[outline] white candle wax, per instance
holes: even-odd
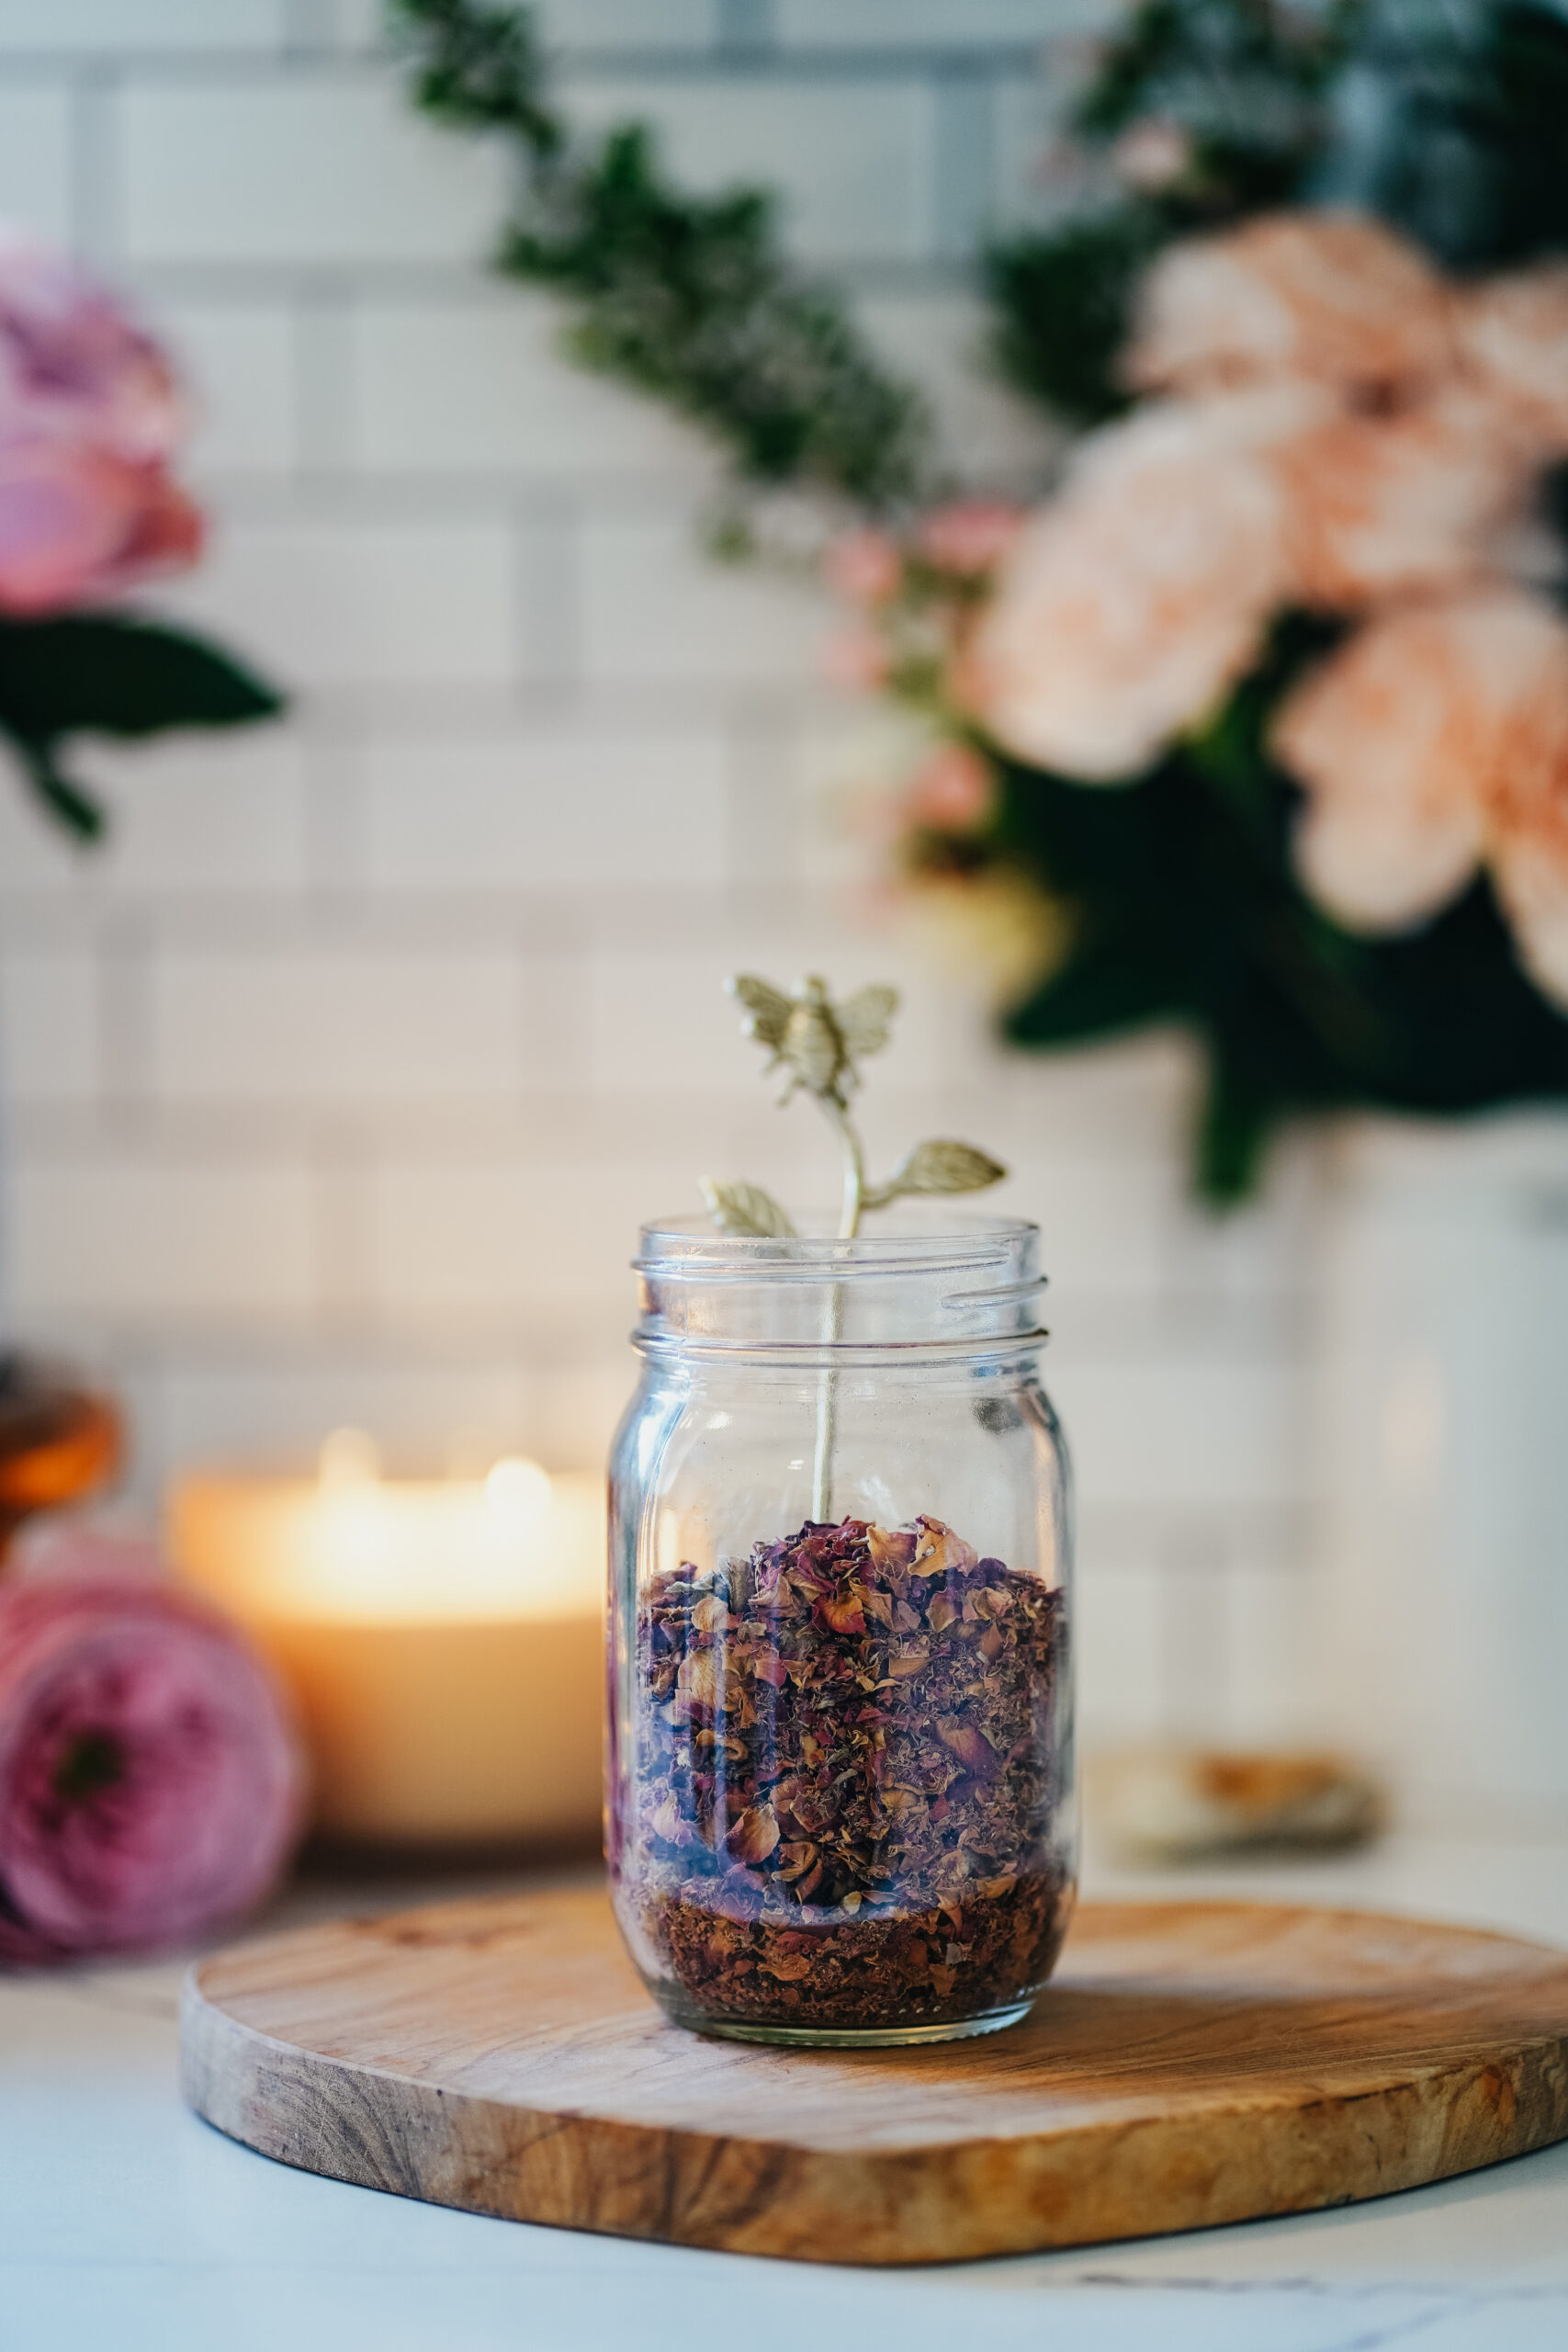
[[[294,1690],[316,1772],[316,1826],[333,1836],[404,1842],[553,1841],[591,1836],[600,1810],[604,1556],[603,1478],[583,1473],[552,1476],[525,1461],[500,1463],[484,1480],[384,1481],[344,1464],[341,1444],[320,1480],[197,1474],[180,1478],[169,1494],[169,1543],[177,1571],[244,1624]]]

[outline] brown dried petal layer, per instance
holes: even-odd
[[[1040,1985],[1051,1972],[1070,1912],[1060,1872],[1039,1872],[1008,1881],[1002,1893],[964,1896],[953,1905],[886,1918],[859,1912],[795,1927],[718,1915],[702,1898],[654,1897],[645,1917],[657,1948],[665,1952],[681,1984],[700,2008],[717,2020],[780,2025],[863,2028],[951,2023],[1002,2007]]]

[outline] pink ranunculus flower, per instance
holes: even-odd
[[[1000,500],[975,499],[961,501],[935,509],[922,520],[915,537],[919,553],[934,567],[964,579],[982,578],[1000,561],[1018,537],[1027,518],[1021,508]]]
[[[1446,599],[1392,610],[1374,618],[1295,689],[1278,713],[1271,740],[1276,757],[1305,786],[1309,798],[1295,843],[1298,865],[1310,892],[1347,927],[1378,933],[1410,929],[1442,909],[1486,862],[1527,971],[1554,1001],[1568,1006],[1568,625],[1544,602],[1512,585],[1489,583]]]
[[[1272,614],[1291,588],[1285,494],[1270,452],[1325,413],[1325,397],[1312,386],[1283,386],[1247,394],[1152,404],[1082,443],[1061,495],[1030,520],[1001,567],[996,594],[982,615],[958,667],[957,691],[999,744],[1018,756],[1086,782],[1114,781],[1138,775],[1177,733],[1204,718],[1257,657]]]
[[[0,1589],[0,1961],[32,1964],[93,1952],[166,1946],[248,1910],[272,1889],[303,1824],[303,1772],[288,1713],[267,1672],[237,1634],[202,1605],[158,1582],[152,1546],[134,1547],[74,1530],[57,1540],[44,1573],[15,1576]]]
[[[832,591],[846,601],[859,605],[874,607],[888,602],[897,592],[902,581],[902,561],[897,543],[887,533],[868,526],[840,534],[829,549],[825,565],[826,579]]]
[[[1287,212],[1260,216],[1236,231],[1177,243],[1156,261],[1144,280],[1134,334],[1125,365],[1126,380],[1137,389],[1199,390],[1289,377],[1303,378],[1341,389],[1414,386],[1440,378],[1453,363],[1453,322],[1450,289],[1417,250],[1389,229],[1354,212]]]
[[[1536,451],[1493,402],[1452,382],[1424,400],[1385,413],[1345,411],[1280,445],[1277,458],[1290,497],[1292,560],[1301,601],[1330,610],[1350,610],[1407,594],[1447,588],[1502,567],[1508,532],[1523,520],[1535,484]]]
[[[107,595],[141,577],[190,563],[201,548],[201,514],[166,471],[186,425],[184,405],[165,356],[115,302],[62,257],[10,231],[0,230],[0,613],[39,616]]]
[[[1543,458],[1568,452],[1568,264],[1555,263],[1485,279],[1461,291],[1456,303],[1457,334],[1462,363],[1483,391],[1510,411],[1524,430],[1537,438]]]

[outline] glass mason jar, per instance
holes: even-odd
[[[907,1220],[859,1239],[729,1238],[696,1222],[645,1227],[640,1256],[642,1377],[616,1437],[611,1469],[608,1858],[617,1918],[643,1979],[673,2021],[711,2034],[787,2043],[897,2044],[976,2035],[1020,2020],[1052,1969],[1071,1912],[1076,1860],[1069,1631],[1070,1508],[1066,1451],[1038,1375],[1036,1227],[1015,1221],[959,1221]]]

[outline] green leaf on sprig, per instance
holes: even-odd
[[[713,1221],[721,1230],[731,1235],[767,1238],[794,1238],[796,1230],[786,1211],[762,1188],[744,1181],[722,1182],[704,1176],[699,1184]]]
[[[875,1209],[905,1196],[959,1194],[984,1190],[1007,1178],[1007,1168],[979,1148],[948,1137],[925,1140],[914,1146],[885,1184],[867,1192],[864,1206]]]

